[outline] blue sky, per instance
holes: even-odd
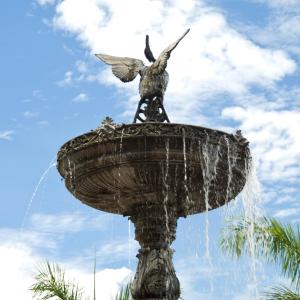
[[[168,0],[63,0],[12,1],[2,3],[1,27],[1,90],[2,106],[0,113],[1,188],[0,249],[0,281],[4,283],[3,298],[10,300],[32,299],[28,291],[36,265],[46,259],[58,262],[90,292],[92,287],[92,273],[95,248],[97,255],[97,287],[98,299],[109,300],[123,281],[129,279],[135,270],[137,246],[133,236],[133,226],[124,218],[96,211],[83,205],[68,193],[53,164],[58,149],[66,140],[97,127],[107,115],[119,123],[131,122],[138,100],[138,80],[125,85],[114,78],[109,69],[93,56],[96,52],[143,59],[144,37],[148,33],[155,56],[189,27],[191,32],[174,51],[168,65],[170,80],[165,99],[165,106],[171,121],[207,126],[233,132],[240,128],[250,142],[261,187],[261,208],[264,214],[277,217],[284,222],[299,223],[300,96],[299,77],[300,49],[300,0]],[[174,260],[176,270],[182,286],[184,299],[255,299],[255,288],[259,291],[269,284],[283,281],[277,269],[257,261],[256,282],[251,271],[251,260],[233,261],[222,254],[218,246],[220,231],[228,214],[243,213],[243,199],[237,199],[236,204],[215,210],[206,218],[205,214],[179,220]],[[32,198],[42,174],[45,178]],[[209,247],[210,260],[205,256]]]

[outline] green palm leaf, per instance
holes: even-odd
[[[46,300],[54,298],[64,300],[84,300],[83,295],[78,285],[73,282],[66,281],[64,271],[57,265],[46,262],[45,265],[38,269],[38,273],[35,277],[36,282],[31,286],[30,290],[33,290],[34,298],[38,298],[40,300]]]
[[[300,300],[300,296],[291,290],[283,286],[279,287],[275,287],[271,289],[271,291],[264,294],[264,300]]]
[[[130,292],[131,287],[131,283],[130,281],[127,285],[123,286],[122,286],[115,299],[116,300],[134,300],[131,295],[131,290]]]
[[[299,226],[292,228],[291,225],[283,225],[275,219],[264,218],[254,224],[247,221],[230,222],[231,223],[222,234],[221,245],[222,250],[234,256],[239,257],[244,253],[248,253],[250,248],[248,242],[248,233],[250,229],[252,230],[255,243],[255,251],[257,255],[264,257],[267,261],[271,261],[277,263],[281,266],[282,272],[285,276],[291,279],[292,284],[294,284],[297,290],[300,288],[300,237]]]

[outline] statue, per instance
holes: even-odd
[[[145,66],[142,60],[125,57],[119,57],[102,54],[96,54],[97,57],[107,64],[111,65],[113,74],[123,82],[129,82],[135,79],[138,74],[141,76],[139,87],[140,101],[134,119],[134,124],[138,120],[142,122],[163,122],[165,121],[170,122],[163,106],[163,98],[167,87],[169,76],[166,70],[167,65],[167,61],[170,57],[171,53],[190,30],[189,28],[180,38],[170,45],[159,55],[158,59],[155,59],[149,45],[149,35],[146,36],[146,45],[144,53],[146,57],[153,64],[150,66]]]

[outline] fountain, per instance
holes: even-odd
[[[141,72],[140,94],[141,98],[133,124],[115,124],[111,118],[107,117],[98,128],[74,138],[63,145],[58,153],[57,164],[58,171],[65,180],[66,188],[81,202],[98,210],[128,216],[135,226],[135,238],[141,246],[138,255],[138,264],[132,287],[132,294],[135,300],[177,300],[180,295],[180,285],[176,275],[172,260],[173,251],[170,246],[175,239],[178,218],[218,208],[236,197],[245,185],[249,166],[250,154],[247,141],[239,130],[235,135],[203,127],[181,124],[170,123],[163,106],[163,96],[166,85],[152,93],[144,92],[143,85],[153,91],[160,84],[152,85],[144,82],[150,77],[151,83],[160,81],[164,75],[165,69],[159,74],[160,78],[151,77],[149,73],[173,50],[188,31],[179,40],[164,50],[156,61],[149,47],[149,37],[146,38],[146,57],[150,60],[152,55],[152,66]],[[127,76],[117,70],[115,60],[120,66],[126,59],[127,69],[130,58],[118,58],[106,55],[97,56],[112,66],[114,74],[122,80]]]

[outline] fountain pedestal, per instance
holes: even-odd
[[[159,205],[156,204],[145,207],[137,207],[134,212],[131,212],[131,219],[135,225],[135,237],[141,247],[137,256],[139,260],[137,270],[132,287],[132,294],[134,298],[138,300],[143,299],[164,299],[169,300],[178,299],[180,294],[180,285],[176,275],[172,260],[173,251],[169,245],[175,240],[177,223],[177,213],[176,208]]]
[[[175,240],[177,219],[219,207],[236,197],[245,185],[250,157],[248,143],[240,134],[234,135],[220,131],[196,126],[168,123],[146,123],[123,125],[115,125],[108,118],[101,127],[73,139],[63,145],[58,154],[58,170],[64,179],[67,189],[80,201],[98,210],[129,216],[135,226],[135,236],[141,247],[137,256],[139,261],[131,292],[136,300],[177,300],[180,295],[180,286],[173,267],[171,243]]]

